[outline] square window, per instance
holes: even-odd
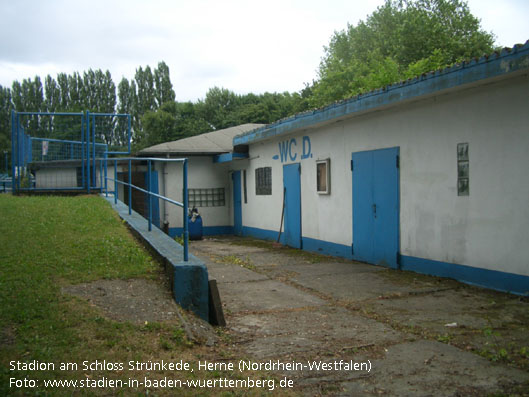
[[[209,189],[188,189],[188,204],[189,208],[198,207],[208,207],[225,206],[225,192],[224,188],[211,188]]]
[[[256,195],[272,195],[272,178],[271,167],[262,167],[255,170]]]

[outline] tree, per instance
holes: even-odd
[[[122,79],[118,86],[118,114],[127,114],[132,115],[135,105],[136,92],[135,85],[133,87],[126,78],[122,78]],[[123,146],[127,144],[128,120],[124,117],[118,117],[117,123],[115,131],[116,141],[114,144],[119,146]]]
[[[65,112],[70,111],[70,104],[69,81],[68,76],[64,73],[59,73],[57,76],[57,82],[59,89],[60,94],[59,98],[59,102],[56,109]]]
[[[136,70],[135,77],[135,82],[134,87],[136,100],[135,98],[133,113],[133,121],[135,140],[138,141],[145,139],[142,123],[142,117],[148,112],[153,112],[157,109],[156,104],[154,86],[154,79],[150,67],[146,66],[145,71],[141,66]]]
[[[36,76],[33,81],[31,78],[25,79],[20,83],[17,81],[13,82],[12,89],[12,98],[15,110],[19,112],[39,112],[45,109],[43,89],[41,81],[39,76]],[[37,116],[25,116],[21,121],[22,126],[31,134],[35,136],[41,136],[44,128],[39,117]]]
[[[68,76],[69,103],[68,111],[73,112],[80,112],[84,110],[85,106],[85,102],[87,101],[86,94],[87,90],[84,86],[84,81],[79,72],[74,72],[73,74]]]
[[[365,22],[360,21],[357,26],[348,25],[346,29],[335,33],[331,39],[320,65],[318,75],[319,79],[311,87],[312,95],[309,101],[311,106],[320,106],[389,84],[405,78],[449,65],[471,57],[478,57],[493,50],[493,35],[481,29],[479,20],[471,14],[467,4],[461,0],[430,0],[402,1],[386,0],[386,3],[370,15]]]
[[[157,103],[157,108],[161,107],[164,103],[175,100],[175,95],[170,78],[169,67],[163,61],[158,63],[158,67],[154,71],[155,94],[155,98]]]
[[[224,88],[214,87],[209,89],[203,102],[202,110],[203,112],[203,117],[211,124],[212,130],[226,128],[233,125],[233,121],[228,118],[229,114],[236,111],[240,104],[240,98],[233,92]]]
[[[211,131],[211,126],[206,120],[201,117],[203,113],[199,106],[190,102],[180,103],[172,101],[167,101],[156,112],[147,112],[142,119],[142,124],[144,128],[144,138],[137,144],[136,149],[154,145],[160,143],[181,139],[205,132]]]
[[[55,112],[59,109],[60,105],[60,91],[59,87],[54,79],[49,75],[45,79],[44,89],[45,95],[45,107],[46,111],[51,113]]]
[[[1,164],[0,169],[4,169],[5,165],[4,158],[4,151],[11,152],[11,130],[10,125],[11,111],[13,107],[11,95],[11,90],[7,87],[2,87],[0,84],[0,152]]]

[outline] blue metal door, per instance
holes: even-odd
[[[234,235],[242,235],[242,210],[241,187],[241,171],[235,171],[232,173],[233,185],[233,193],[234,215]]]
[[[300,163],[296,163],[283,166],[283,183],[285,191],[284,194],[285,203],[284,212],[284,243],[291,247],[301,249],[301,195],[300,172]]]
[[[379,150],[352,153],[353,187],[353,259],[386,266],[393,268],[397,268],[399,245],[399,147]]]

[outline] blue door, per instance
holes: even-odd
[[[300,172],[300,163],[296,163],[283,166],[283,180],[285,205],[284,210],[284,243],[291,247],[301,249],[301,195]]]
[[[233,194],[234,216],[234,235],[242,235],[242,210],[241,187],[241,171],[235,171],[232,173],[233,185]]]
[[[393,268],[397,268],[399,245],[399,148],[390,148],[378,150],[353,153],[351,166],[353,171],[353,258],[360,261],[387,266]]]
[[[152,207],[151,209],[152,223],[160,229],[160,220],[159,203],[159,199],[153,196],[152,195],[151,202]],[[158,171],[151,171],[151,177],[150,188],[151,192],[158,194],[159,193],[158,188]],[[148,217],[148,200],[149,195],[145,195],[145,217]],[[144,175],[145,183],[145,187],[149,187],[148,172],[145,172]]]

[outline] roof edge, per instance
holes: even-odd
[[[446,68],[423,74],[414,78],[399,82],[331,104],[322,108],[297,114],[237,136],[233,140],[233,146],[246,145],[327,122],[344,117],[349,117],[361,112],[374,110],[381,107],[399,103],[405,100],[420,98],[429,94],[440,92],[479,81],[513,73],[520,70],[529,69],[529,40],[522,45],[518,44],[512,48],[505,48],[492,54],[455,64]]]

